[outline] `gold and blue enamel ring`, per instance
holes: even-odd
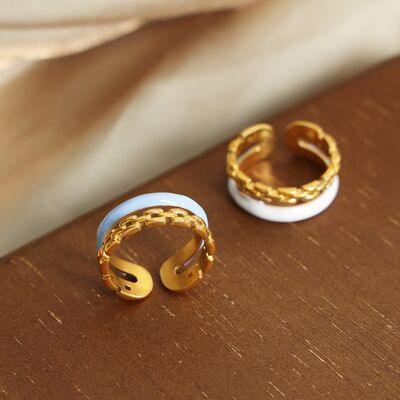
[[[193,237],[189,242],[163,263],[160,269],[160,276],[162,284],[168,289],[174,292],[180,292],[188,290],[201,281],[204,275],[212,266],[216,249],[215,242],[208,226],[208,221],[206,213],[198,203],[186,196],[172,193],[159,192],[141,195],[130,199],[120,204],[109,212],[104,218],[97,229],[97,241],[98,259],[100,266],[100,273],[105,285],[126,300],[141,300],[148,296],[153,288],[153,280],[149,271],[144,267],[116,256],[115,252],[125,239],[146,229],[157,227],[163,227],[168,225],[189,230],[193,233]]]
[[[249,127],[241,132],[228,146],[227,157],[228,189],[231,196],[238,205],[251,214],[259,218],[276,222],[294,222],[310,218],[324,211],[334,200],[339,188],[339,173],[341,158],[335,139],[316,124],[305,121],[295,121],[287,127],[285,135],[285,144],[294,152],[324,166],[324,171],[318,179],[306,183],[298,187],[274,187],[254,180],[244,172],[245,168],[267,158],[274,149],[274,131],[272,126],[267,124],[260,124]]]

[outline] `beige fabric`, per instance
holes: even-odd
[[[400,0],[302,0],[269,0],[254,2],[234,0],[111,0],[54,2],[21,0],[12,5],[0,4],[0,53],[3,69],[0,75],[0,224],[9,233],[0,237],[0,253],[4,253],[63,223],[227,138],[247,124],[258,121],[374,64],[399,52]],[[209,9],[231,8],[241,6],[239,9],[172,18]],[[60,57],[102,42],[106,43],[88,51]],[[164,19],[150,24],[145,22],[155,19]]]
[[[0,47],[0,55],[3,65],[17,61],[46,58],[65,55],[85,50],[128,33],[151,21],[181,16],[190,14],[239,7],[256,0],[97,0],[70,0],[62,2],[46,1],[35,2],[31,0],[19,0],[17,5],[10,7],[10,3],[0,2],[0,16],[1,26]]]

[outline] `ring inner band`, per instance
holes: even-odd
[[[307,202],[316,198],[331,185],[340,168],[340,155],[335,140],[317,125],[306,121],[297,121],[287,126],[285,137],[285,143],[293,152],[325,167],[324,173],[317,179],[298,187],[275,187],[253,180],[244,171],[248,166],[265,159],[270,155],[274,148],[274,132],[272,126],[265,124],[255,125],[241,132],[238,137],[229,144],[227,158],[227,173],[235,182],[240,191],[252,197],[270,204],[283,205],[292,205]]]
[[[153,281],[150,273],[145,267],[117,257],[114,253],[123,240],[145,229],[169,225],[194,231],[194,237],[185,245],[163,263],[160,269],[160,277],[163,284],[167,289],[178,292],[188,290],[203,279],[203,274],[212,266],[215,249],[215,244],[211,232],[200,217],[191,214],[186,210],[178,208],[151,208],[146,210],[140,210],[118,221],[106,235],[98,254],[101,275],[106,286],[115,291],[122,297],[131,300],[140,300],[148,296],[153,288]]]

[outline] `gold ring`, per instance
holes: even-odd
[[[259,200],[269,205],[286,206],[291,206],[309,202],[319,197],[331,186],[338,174],[340,167],[341,157],[335,139],[316,124],[305,121],[295,121],[286,128],[285,142],[288,147],[298,154],[324,165],[325,170],[319,179],[314,180],[298,187],[274,187],[252,180],[243,170],[243,166],[265,159],[274,149],[274,131],[272,126],[267,124],[260,124],[252,126],[244,130],[229,144],[227,154],[227,174],[241,193],[254,199]]]
[[[204,275],[212,266],[216,249],[215,242],[211,232],[207,225],[208,221],[203,209],[193,200],[185,196],[169,193],[153,193],[145,195],[138,196],[123,203],[112,210],[102,221],[97,232],[98,248],[98,259],[100,266],[100,271],[104,284],[120,296],[128,300],[141,300],[148,296],[153,288],[153,281],[150,273],[144,267],[117,257],[114,253],[123,240],[148,228],[161,227],[168,225],[189,230],[194,233],[194,237],[182,248],[163,263],[160,269],[160,275],[161,281],[166,288],[175,292],[186,291],[201,281]],[[158,204],[158,207],[148,206]]]

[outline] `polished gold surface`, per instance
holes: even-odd
[[[173,256],[163,263],[160,270],[160,277],[163,284],[167,289],[177,292],[186,291],[202,280],[204,274],[213,265],[215,250],[215,243],[211,232],[202,219],[181,208],[170,208],[165,210],[161,208],[153,208],[132,214],[122,219],[108,232],[98,253],[98,258],[100,266],[100,273],[105,285],[122,297],[129,300],[141,300],[148,296],[153,288],[153,280],[146,268],[128,261],[121,259],[113,254],[124,239],[148,228],[170,225],[190,230],[196,235],[190,241]]]
[[[334,177],[339,173],[341,157],[335,140],[319,126],[313,123],[305,121],[295,121],[286,128],[285,141],[288,147],[298,154],[325,165],[326,169],[319,179],[307,183],[299,187],[274,187],[255,181],[246,174],[243,167],[266,158],[274,149],[274,131],[272,126],[267,124],[254,125],[244,130],[229,144],[227,154],[227,175],[234,180],[240,191],[252,197],[263,201],[269,204],[282,205],[293,205],[306,202],[315,199],[331,185]]]

